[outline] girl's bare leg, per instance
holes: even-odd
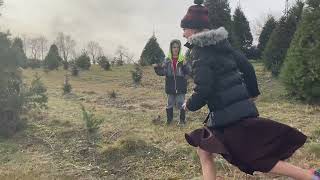
[[[279,161],[275,166],[270,172],[270,173],[282,175],[287,176],[293,178],[297,180],[312,180],[313,176],[311,172],[298,167],[283,161]]]
[[[313,180],[313,174],[309,171],[293,165],[289,163],[283,161],[279,161],[273,168],[269,173],[281,175],[293,178],[296,180]],[[198,148],[197,151],[198,155],[200,159],[203,177],[204,180],[216,180],[216,172],[215,165],[213,160],[215,156],[213,154],[201,149],[202,148]]]
[[[216,172],[215,165],[213,160],[215,156],[213,154],[203,150],[200,148],[198,148],[197,151],[198,155],[200,159],[202,171],[203,177],[204,180],[216,180]]]

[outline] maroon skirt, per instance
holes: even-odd
[[[195,147],[199,147],[204,150],[213,153],[221,154],[228,162],[238,167],[241,171],[252,175],[255,171],[268,172],[275,166],[278,161],[287,159],[306,142],[307,137],[296,129],[288,126],[268,119],[258,117],[256,118],[251,118],[245,119],[222,129],[216,129],[204,127],[200,129],[195,130],[188,134],[185,134],[185,138],[189,144]]]

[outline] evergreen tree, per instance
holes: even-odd
[[[38,91],[34,91],[26,89],[21,79],[22,71],[19,67],[24,57],[24,55],[21,41],[17,37],[12,43],[9,33],[4,33],[0,32],[0,136],[5,136],[7,137],[13,135],[21,126],[23,121],[21,121],[20,115],[25,112],[25,109],[29,104],[34,103],[36,104],[40,102],[34,102],[35,99],[30,99],[29,95],[33,93],[35,94],[39,94]],[[0,6],[2,5],[2,1],[0,0]]]
[[[23,102],[23,98],[21,90],[22,85],[21,74],[19,70],[19,61],[18,57],[15,53],[15,49],[12,48],[12,44],[9,37],[11,35],[8,33],[4,33],[0,32],[0,125],[1,123],[0,130],[0,136],[8,136],[13,135],[16,131],[16,129],[20,122],[20,114],[22,110]]]
[[[54,43],[50,48],[48,53],[44,60],[44,64],[45,68],[50,69],[48,70],[58,69],[59,65],[62,61],[62,59],[59,55],[59,52],[57,47]]]
[[[64,60],[62,61],[63,67],[64,70],[68,70],[69,68],[69,62]]]
[[[296,30],[301,17],[302,12],[304,4],[303,2],[299,1],[291,8],[288,14],[288,16],[283,16],[280,20],[278,24],[272,33],[263,54],[263,58],[265,65],[266,68],[271,71],[273,75],[278,76],[279,73],[288,49],[290,45],[292,39]]]
[[[285,85],[288,91],[292,94],[307,101],[312,102],[320,103],[320,33],[319,29],[320,19],[320,10],[319,3],[317,4],[312,0],[307,3],[309,7],[305,9],[300,25],[295,35],[290,48],[288,51],[288,54],[285,60],[284,65],[281,72],[281,78]]]
[[[48,108],[47,104],[48,100],[47,93],[47,89],[43,82],[41,80],[40,76],[36,73],[34,76],[29,89],[26,93],[24,99],[25,97],[25,103],[24,105],[27,110],[34,109],[38,109],[38,108],[42,109],[46,109]]]
[[[250,28],[249,23],[243,12],[240,7],[237,7],[233,16],[232,30],[233,40],[233,45],[237,48],[241,50],[242,52],[246,53],[252,45],[253,38],[251,32]]]
[[[263,52],[270,37],[277,24],[277,23],[273,16],[269,16],[266,22],[263,27],[262,31],[259,37],[258,50],[259,48],[260,52]]]
[[[70,93],[72,89],[72,87],[69,81],[69,77],[66,73],[65,78],[62,90],[63,90],[63,93],[64,95]]]
[[[220,27],[225,27],[226,29],[229,33],[229,38],[228,38],[231,44],[235,44],[233,42],[232,28],[231,11],[230,7],[229,2],[228,0],[206,0],[204,4],[208,8],[209,14],[209,22],[212,29],[216,29]]]
[[[75,60],[76,66],[77,66],[82,69],[85,70],[89,70],[91,65],[91,61],[89,55],[88,57],[87,53],[83,52],[82,55]]]
[[[216,29],[222,26],[226,28],[228,32],[231,32],[232,21],[231,18],[231,11],[228,0],[207,0],[205,1],[205,5],[208,9],[209,13],[209,20],[211,28]]]
[[[15,54],[15,50],[12,48],[12,44],[10,40],[10,34],[6,33],[0,32],[0,125],[1,123],[0,130],[0,136],[8,136],[13,135],[20,121],[20,117],[19,116],[22,109],[23,102],[23,98],[21,94],[20,87],[21,89],[22,83],[20,73],[18,69],[19,65],[19,60]],[[1,7],[4,1],[0,0],[0,5]]]
[[[248,49],[246,50],[245,54],[247,58],[253,60],[257,60],[261,58],[261,51],[257,48],[258,47],[254,45],[252,46]]]
[[[25,66],[32,68],[30,69],[41,68],[42,64],[42,61],[41,61],[37,59],[27,59],[27,65]],[[46,67],[43,68],[48,69]]]
[[[135,64],[134,66],[134,70],[132,72],[131,70],[132,79],[135,85],[136,85],[140,84],[143,76],[143,72],[139,64]]]
[[[307,0],[307,5],[308,3],[309,7],[314,8],[318,8],[320,5],[320,1],[318,0]]]
[[[26,68],[27,66],[27,59],[26,55],[24,51],[23,44],[23,42],[21,38],[16,38],[13,40],[12,47],[14,51],[15,56],[16,54],[16,58],[18,61],[18,65],[21,67]]]
[[[78,76],[79,74],[79,70],[77,66],[76,67],[75,63],[72,63],[71,66],[71,75],[74,76]]]
[[[105,70],[110,70],[111,65],[109,61],[106,56],[101,56],[96,59],[98,59],[98,63],[102,69],[103,68]]]
[[[162,62],[165,57],[165,55],[163,51],[160,47],[154,34],[149,40],[145,46],[140,57],[140,59],[139,64],[143,66],[154,64]]]

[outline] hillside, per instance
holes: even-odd
[[[71,77],[72,93],[65,95],[61,94],[64,76],[67,72],[62,70],[46,73],[41,70],[24,70],[23,74],[25,82],[30,82],[34,73],[38,72],[48,89],[49,109],[41,112],[30,112],[26,129],[9,140],[0,139],[0,179],[196,179],[200,179],[200,166],[195,150],[184,141],[184,133],[189,132],[201,126],[202,121],[206,116],[207,109],[203,108],[199,112],[187,114],[187,127],[178,127],[175,122],[172,126],[165,126],[165,117],[166,95],[164,91],[164,78],[156,76],[151,67],[143,68],[144,74],[141,86],[135,87],[132,82],[130,72],[134,67],[130,65],[119,67],[113,67],[112,71],[104,71],[95,65],[90,71],[80,72],[79,77]],[[254,63],[262,95],[258,98],[257,103],[261,116],[273,119],[297,128],[309,136],[308,143],[294,155],[290,161],[302,167],[320,167],[320,106],[306,105],[287,96],[282,85],[267,72],[263,68],[262,64]],[[82,118],[80,104],[84,105],[88,111],[94,112],[97,116],[105,119],[100,128],[98,146],[94,148],[88,145],[84,122]],[[227,164],[220,156],[217,161],[220,179],[282,179],[275,177],[258,174],[253,177],[246,176],[235,168]],[[176,111],[175,116],[176,123],[179,117]],[[193,89],[191,83],[189,93]],[[157,121],[159,115],[161,122]]]

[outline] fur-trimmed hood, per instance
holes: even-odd
[[[222,41],[226,40],[228,38],[228,34],[227,30],[223,27],[220,27],[220,28],[202,32],[192,35],[188,40],[189,44],[197,46],[202,47],[213,45],[215,45]]]

